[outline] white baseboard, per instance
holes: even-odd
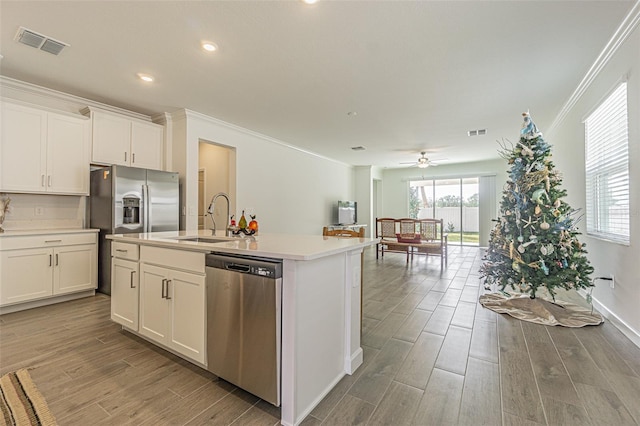
[[[350,357],[347,357],[345,364],[345,372],[350,375],[354,373],[363,363],[363,351],[360,346],[357,351],[353,353]]]
[[[595,298],[592,298],[592,302],[595,308],[607,319],[637,346],[640,348],[640,332],[634,329],[610,310],[604,305]],[[586,298],[586,291],[582,290],[577,291],[581,296]]]

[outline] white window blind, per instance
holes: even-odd
[[[586,164],[586,200],[587,234],[606,239],[629,244],[630,239],[629,218],[629,167],[627,101],[627,84],[623,82],[585,119]]]

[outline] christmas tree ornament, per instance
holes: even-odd
[[[550,228],[550,224],[546,222],[546,220],[539,224],[540,229],[545,230],[551,229]]]
[[[540,206],[538,205],[536,205],[534,210],[534,214],[537,216],[539,216],[542,212],[542,210]]]
[[[537,203],[538,204],[543,204],[543,202],[542,198],[544,197],[548,198],[545,189],[538,189],[533,192],[531,197],[533,201]]]

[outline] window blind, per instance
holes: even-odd
[[[586,200],[587,234],[606,239],[629,244],[630,239],[629,218],[629,163],[628,140],[627,95],[627,83],[623,82],[585,119],[586,169]]]

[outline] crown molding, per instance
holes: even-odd
[[[189,120],[192,119],[199,120],[210,123],[214,125],[223,127],[240,133],[272,143],[321,159],[352,168],[354,167],[353,165],[339,161],[293,145],[257,132],[245,128],[198,112],[186,109],[182,109],[169,114],[170,120],[175,121],[183,119]]]
[[[629,38],[640,22],[640,0],[638,0],[631,9],[616,31],[572,94],[563,106],[548,130],[551,135],[561,125],[565,118],[588,89],[596,78],[618,50]]]
[[[88,107],[127,116],[146,121],[151,121],[150,117],[146,115],[106,104],[77,96],[18,80],[3,76],[0,76],[0,89],[2,89],[2,97],[5,97],[4,91],[8,89],[29,95],[34,95],[56,101],[78,106],[78,111]]]

